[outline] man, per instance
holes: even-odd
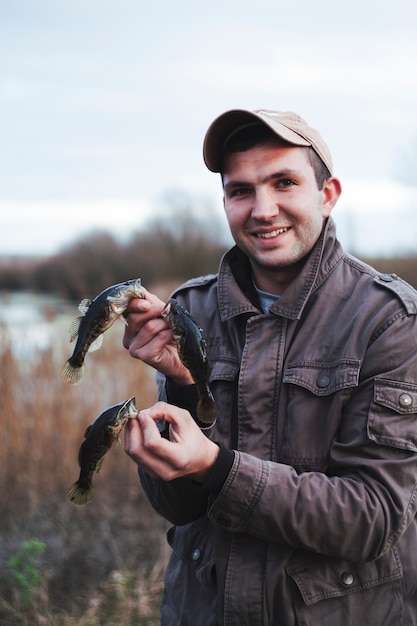
[[[333,176],[332,156],[320,135],[294,113],[236,110],[224,113],[210,126],[204,141],[204,158],[209,169],[222,175],[225,213],[236,244],[222,259],[218,274],[189,281],[174,294],[203,328],[211,366],[211,387],[218,409],[218,419],[210,433],[202,433],[195,423],[196,395],[191,376],[179,360],[172,334],[160,314],[164,305],[153,293],[129,304],[124,344],[132,354],[160,370],[160,402],[128,422],[125,449],[138,465],[142,484],[154,508],[174,524],[167,536],[173,552],[167,570],[161,612],[163,625],[383,626],[417,624],[417,293],[398,277],[380,274],[342,251],[330,215],[342,190],[339,180]],[[169,427],[161,436],[155,420],[165,420]]]

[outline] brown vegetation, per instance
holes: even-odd
[[[159,624],[158,607],[167,552],[165,540],[166,522],[151,509],[140,487],[135,465],[123,451],[123,445],[109,450],[100,473],[94,475],[93,503],[79,508],[66,500],[66,489],[79,477],[78,450],[86,427],[107,407],[135,395],[140,408],[153,404],[155,397],[154,372],[131,357],[121,346],[122,325],[119,321],[106,335],[101,351],[87,355],[85,379],[76,387],[64,384],[58,374],[70,351],[70,343],[40,353],[31,361],[22,361],[13,354],[4,330],[0,337],[1,376],[0,381],[0,459],[0,622],[3,626],[43,624],[50,626],[132,625]],[[13,579],[9,559],[18,552],[23,543],[35,539],[44,544],[46,550],[37,558],[41,579],[28,606],[23,605],[18,585]]]

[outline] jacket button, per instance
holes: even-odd
[[[318,379],[317,380],[317,384],[320,388],[324,388],[330,385],[330,377],[326,375],[320,375]]]
[[[353,584],[354,580],[354,575],[349,572],[343,572],[340,577],[341,582],[346,586],[350,586]]]
[[[399,404],[403,407],[410,407],[412,404],[412,398],[408,393],[404,393],[400,395],[399,400]]]
[[[201,550],[198,548],[196,548],[193,552],[191,556],[192,560],[195,562],[199,561],[199,560],[201,556]]]

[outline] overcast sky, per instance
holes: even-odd
[[[202,140],[212,119],[229,108],[272,108],[297,111],[323,134],[332,151],[336,173],[342,181],[343,193],[334,213],[343,244],[361,254],[417,250],[417,1],[409,0],[187,0],[0,0],[0,254],[53,253],[91,228],[104,228],[125,236],[140,225],[145,217],[163,215],[162,199],[172,190],[181,190],[191,197],[212,199],[212,210],[222,216],[220,177],[207,171],[202,160]]]

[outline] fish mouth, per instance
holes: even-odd
[[[255,238],[266,239],[272,238],[285,233],[289,231],[291,227],[280,227],[282,228],[277,228],[273,230],[271,230],[267,232],[260,232],[254,233]]]
[[[119,410],[117,417],[119,419],[123,419],[127,417],[136,417],[138,412],[136,405],[136,400],[134,396],[132,396],[123,404]]]
[[[169,316],[171,308],[171,304],[169,301],[165,306],[161,313],[161,317],[165,319]]]

